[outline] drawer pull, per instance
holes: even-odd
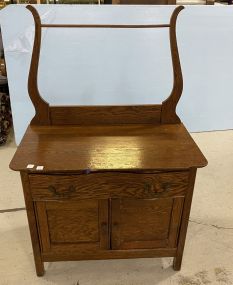
[[[153,194],[165,192],[169,191],[169,188],[170,184],[168,183],[158,183],[158,185],[155,185],[155,189],[153,183],[146,182],[144,185],[144,189],[147,194]]]
[[[161,189],[162,187],[161,191],[158,192],[163,192],[167,191],[165,192],[169,191],[170,185],[171,184],[164,182],[166,183],[162,183],[162,185]]]
[[[50,185],[49,184],[48,189],[53,195],[60,197],[63,197],[68,196],[76,191],[75,187],[73,185],[69,186],[67,190],[61,192],[57,191],[57,190],[54,186]]]
[[[144,189],[147,194],[151,194],[155,192],[154,189],[154,187],[152,183],[146,182],[144,185]]]

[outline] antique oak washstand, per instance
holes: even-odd
[[[175,8],[169,24],[155,25],[71,25],[42,24],[36,9],[30,5],[26,7],[31,11],[35,22],[35,37],[28,83],[28,91],[36,112],[10,164],[10,168],[20,172],[22,181],[37,275],[41,277],[44,273],[44,262],[69,260],[127,258],[156,257],[174,257],[173,269],[180,270],[197,168],[207,166],[207,161],[181,122],[176,113],[176,106],[182,93],[183,83],[176,38],[176,19],[183,6]],[[113,29],[136,28],[144,29],[169,28],[174,83],[171,95],[160,105],[112,106],[50,106],[38,93],[37,79],[41,40],[41,28],[109,28]]]

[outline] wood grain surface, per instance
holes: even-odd
[[[37,215],[39,230],[41,234],[41,238],[42,252],[59,252],[63,250],[72,252],[76,251],[77,252],[84,250],[91,251],[109,248],[109,235],[108,212],[108,200],[96,200],[92,199],[90,200],[69,201],[55,202],[36,202]]]
[[[176,254],[176,248],[166,248],[148,249],[126,250],[110,250],[92,251],[84,249],[83,250],[75,251],[70,250],[68,251],[64,248],[59,251],[54,252],[42,253],[43,260],[46,262],[60,261],[81,260],[88,260],[111,259],[120,259],[139,258],[143,258],[166,257],[174,257]]]
[[[145,105],[141,106],[140,105],[136,106],[50,106],[50,112],[51,124],[54,125],[105,125],[130,124],[159,124],[161,119],[161,105]]]
[[[78,175],[42,175],[30,174],[29,176],[32,196],[34,200],[63,200],[67,199],[71,200],[86,199],[99,199],[118,198],[122,197],[135,199],[136,198],[151,199],[149,198],[184,196],[187,188],[189,175],[188,171],[174,172],[151,174],[123,173],[118,172],[82,174]]]
[[[28,164],[40,165],[44,166],[43,172],[85,172],[119,170],[141,171],[152,170],[187,169],[191,167],[204,167],[207,163],[205,158],[185,128],[182,124],[170,124],[166,125],[130,125],[106,126],[29,126],[23,139],[16,152],[10,164],[10,168],[14,170],[20,170],[40,173],[34,169],[26,169]]]
[[[178,203],[175,201],[183,198],[171,198],[167,199],[144,200],[142,199],[137,200],[127,199],[112,199],[112,249],[138,249],[169,248],[176,247],[176,239],[179,227],[179,223],[182,210],[182,203]],[[172,219],[171,217],[177,217]]]

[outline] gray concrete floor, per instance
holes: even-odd
[[[24,203],[20,181],[19,174],[8,169],[8,165],[12,156],[16,149],[13,139],[10,140],[6,146],[0,147],[0,285],[12,284],[31,285],[43,284],[86,285],[136,285],[175,284],[182,285],[233,284],[233,131],[221,131],[217,132],[196,133],[192,135],[209,161],[209,165],[205,168],[198,171],[190,220],[183,261],[182,269],[179,273],[171,269],[172,259],[168,258],[160,259],[136,259],[126,260],[90,261],[46,263],[47,272],[44,277],[36,277],[25,210],[5,212],[3,210],[24,207]]]

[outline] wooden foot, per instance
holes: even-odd
[[[173,268],[175,271],[179,271],[181,269],[182,257],[183,256],[179,257],[174,257],[173,262]]]
[[[43,276],[45,272],[44,268],[44,264],[42,260],[37,256],[38,257],[33,258],[35,259],[35,263],[36,273],[38,277],[39,277]]]

